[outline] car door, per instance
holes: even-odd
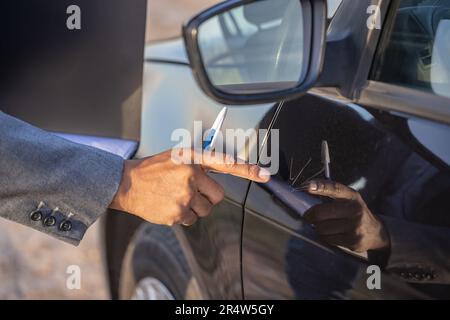
[[[370,78],[365,80],[367,87],[356,104],[331,96],[313,93],[280,106],[272,129],[279,130],[280,171],[268,185],[252,184],[246,201],[242,249],[243,286],[245,298],[314,299],[372,299],[449,297],[448,274],[449,224],[447,198],[450,194],[450,181],[448,162],[450,130],[447,125],[431,121],[439,117],[433,106],[450,105],[446,96],[447,74],[441,71],[435,84],[432,80],[431,60],[441,63],[439,71],[446,65],[436,57],[436,26],[447,17],[446,1],[433,1],[433,11],[425,1],[394,1]],[[301,184],[315,177],[323,177],[323,165],[321,159],[321,144],[324,140],[329,143],[332,179],[350,186],[361,193],[370,210],[386,221],[391,238],[391,254],[380,276],[381,284],[378,289],[367,284],[378,261],[372,252],[359,255],[344,249],[330,246],[319,239],[313,227],[302,218],[303,212],[319,201],[328,200],[314,198],[299,190]],[[415,21],[431,23],[430,28],[426,25],[421,38],[422,45],[411,40],[412,35],[417,31]],[[397,112],[381,112],[368,107],[387,110],[392,104]],[[384,85],[391,89],[380,92],[379,88]],[[412,96],[405,99],[405,89]],[[429,120],[419,119],[418,115],[426,116]],[[444,111],[441,121],[446,120]]]

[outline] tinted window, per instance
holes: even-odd
[[[450,97],[450,61],[448,57],[450,53],[450,0],[402,0],[396,10],[396,15],[391,28],[387,30],[385,41],[381,46],[372,77],[375,80],[410,87],[427,91],[443,96]]]
[[[327,15],[330,20],[333,16],[334,16],[336,12],[343,0],[327,0],[327,5],[328,11]]]

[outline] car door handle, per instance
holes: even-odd
[[[299,217],[303,217],[307,210],[316,205],[324,202],[324,200],[320,198],[299,190],[291,186],[287,182],[276,177],[273,177],[268,183],[259,185],[264,189],[273,195],[274,198],[279,202],[288,207],[299,215]]]

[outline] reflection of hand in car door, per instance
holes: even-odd
[[[357,252],[364,252],[370,250],[383,250],[389,248],[389,237],[382,223],[370,210],[361,196],[358,192],[346,186],[336,182],[321,180],[315,180],[305,183],[304,190],[314,195],[325,196],[333,199],[333,201],[320,204],[313,207],[306,212],[305,217],[308,221],[314,225],[317,232],[325,241],[333,245],[341,246]]]
[[[305,213],[305,219],[315,226],[316,231],[327,243],[344,247],[357,252],[369,251],[369,262],[378,264],[409,282],[450,284],[449,254],[450,250],[450,238],[447,227],[441,227],[442,223],[438,223],[439,227],[432,224],[415,223],[398,217],[386,216],[378,217],[372,213],[359,193],[354,190],[339,183],[329,181],[317,180],[304,184],[303,189],[311,194],[330,197],[333,201],[314,206]],[[443,175],[439,175],[440,181],[435,183],[435,188],[431,191],[422,189],[421,198],[427,204],[419,209],[428,221],[437,220],[433,216],[437,215],[442,218],[443,214],[435,211],[445,211],[447,206],[442,199],[447,198],[449,189],[448,178]]]

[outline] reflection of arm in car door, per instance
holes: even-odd
[[[314,225],[319,235],[328,243],[348,248],[357,252],[368,251],[369,262],[377,264],[407,281],[421,283],[450,283],[450,228],[409,222],[401,218],[374,215],[367,206],[359,193],[348,187],[336,182],[320,180],[310,182],[304,186],[305,191],[315,195],[325,196],[333,199],[333,201],[314,206],[305,214],[305,218]]]

